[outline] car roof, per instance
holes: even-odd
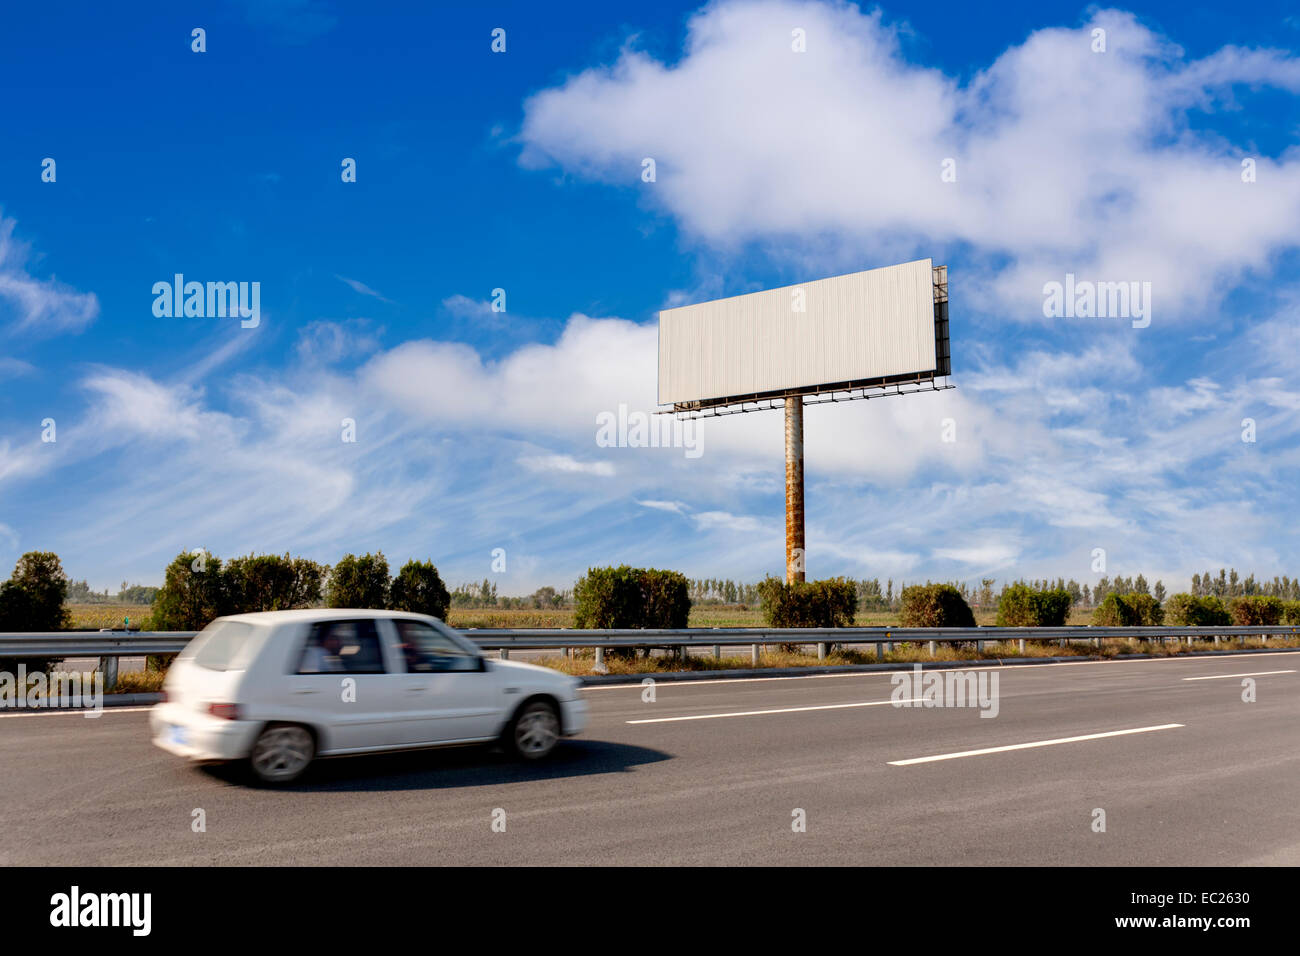
[[[221,620],[233,620],[268,626],[294,622],[311,622],[360,618],[426,618],[431,616],[412,612],[372,609],[311,608],[306,609],[254,612],[224,616]]]

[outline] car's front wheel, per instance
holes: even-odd
[[[250,766],[255,776],[265,784],[286,784],[300,777],[314,757],[315,743],[311,733],[304,727],[287,724],[270,724],[260,733],[253,746],[250,756]]]
[[[554,705],[544,700],[534,700],[524,705],[516,715],[507,732],[507,743],[514,754],[526,760],[539,760],[550,754],[558,742],[560,735],[560,721],[558,713]]]

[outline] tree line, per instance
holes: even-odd
[[[0,583],[0,631],[54,631],[71,625],[66,603],[110,603],[152,605],[152,627],[161,630],[197,630],[221,614],[313,607],[391,608],[445,617],[450,607],[548,609],[576,607],[582,586],[591,583],[590,573],[572,589],[539,588],[527,596],[503,596],[489,578],[448,591],[433,562],[410,560],[391,576],[384,553],[348,554],[331,566],[300,557],[252,554],[225,560],[205,552],[180,553],[166,568],[162,587],[123,584],[115,599],[91,590],[85,581],[70,581],[54,552],[28,552],[19,559],[9,579]],[[1278,609],[1300,600],[1300,579],[1285,575],[1268,578],[1240,574],[1234,567],[1192,576],[1190,591],[1169,597],[1161,580],[1150,584],[1144,575],[1103,577],[1092,585],[1062,578],[998,583],[994,578],[908,585],[905,581],[835,578],[834,584],[797,594],[779,593],[769,581],[753,583],[721,578],[686,578],[674,572],[679,594],[692,604],[785,605],[790,616],[841,619],[847,614],[870,611],[903,612],[916,603],[952,606],[950,591],[968,608],[998,609],[1000,623],[1010,607],[1013,620],[1034,618],[1036,605],[1025,594],[1052,595],[1045,605],[1052,620],[1076,607],[1091,608],[1098,623],[1138,618],[1147,621],[1167,609],[1179,622],[1227,623],[1236,598],[1276,598]],[[1272,602],[1237,602],[1240,608],[1267,608],[1265,616],[1273,617]],[[800,601],[811,602],[809,612],[797,609]]]

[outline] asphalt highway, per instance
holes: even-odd
[[[0,714],[0,865],[439,865],[443,864],[858,865],[1297,865],[1300,854],[1300,653],[1269,653],[1223,657],[976,668],[998,678],[997,716],[981,717],[979,707],[894,707],[888,673],[657,684],[652,703],[641,686],[589,687],[593,723],[542,766],[523,765],[491,750],[434,751],[322,761],[288,790],[257,789],[236,771],[193,767],[149,744],[145,709],[107,709],[99,719],[63,713]],[[1254,680],[1256,701],[1243,702],[1242,678]],[[206,829],[194,832],[197,809]]]

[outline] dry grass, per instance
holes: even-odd
[[[764,669],[883,663],[919,663],[941,661],[984,661],[1013,658],[1077,657],[1081,659],[1109,659],[1121,654],[1148,654],[1156,656],[1175,656],[1199,651],[1259,648],[1300,647],[1300,638],[1272,638],[1268,641],[1250,639],[1242,643],[1224,641],[1217,645],[1210,641],[1192,643],[1103,640],[1101,648],[1082,643],[1069,643],[1063,647],[1054,640],[1027,642],[1025,652],[1020,652],[1018,640],[1001,642],[985,641],[983,654],[977,652],[973,643],[955,646],[940,644],[931,656],[927,642],[900,642],[878,657],[872,648],[840,648],[820,659],[812,652],[789,652],[773,647],[761,650],[757,668]],[[651,674],[684,671],[721,671],[754,668],[749,653],[717,658],[696,653],[684,658],[671,652],[657,651],[648,656],[629,657],[606,654],[607,673],[615,675]],[[595,657],[593,648],[576,650],[574,657],[554,656],[540,658],[532,662],[576,676],[592,675]]]

